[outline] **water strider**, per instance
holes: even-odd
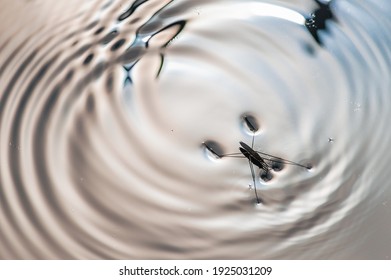
[[[247,158],[249,163],[250,168],[254,185],[254,190],[256,198],[258,204],[263,203],[263,201],[258,195],[256,188],[254,165],[265,172],[264,178],[268,178],[270,170],[281,170],[283,164],[293,165],[309,169],[312,167],[307,166],[275,156],[262,152],[254,150],[254,144],[255,132],[258,130],[254,124],[252,118],[245,115],[244,119],[245,123],[251,132],[253,132],[251,147],[245,143],[241,141],[239,142],[240,148],[239,146],[240,153],[221,154],[216,151],[210,144],[204,143],[205,147],[212,153],[219,158],[225,157],[242,158]]]

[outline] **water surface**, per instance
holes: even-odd
[[[391,252],[391,194],[389,180],[390,107],[391,35],[391,4],[384,0],[286,1],[193,1],[189,0],[157,1],[50,1],[3,2],[0,16],[0,259],[344,259],[389,259]],[[250,168],[247,159],[213,157],[202,143],[212,143],[222,153],[237,153],[240,140],[251,145],[253,134],[242,119],[249,115],[258,125],[254,138],[254,149],[302,164],[311,165],[311,170],[286,164],[280,171],[271,171],[270,180],[263,180],[260,168],[255,168],[256,187],[263,203],[256,203]]]

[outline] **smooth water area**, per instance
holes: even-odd
[[[389,182],[391,97],[391,2],[384,0],[287,1],[225,0],[47,1],[2,1],[0,11],[0,257],[4,259],[389,259],[391,255],[391,186]],[[261,169],[254,165],[255,187],[248,160],[243,157],[216,157],[204,144],[209,143],[221,154],[239,153],[239,142],[253,145],[254,150],[312,167],[308,169],[286,163],[264,178]],[[250,118],[257,130],[252,132],[245,117]],[[256,203],[254,186],[263,203]]]

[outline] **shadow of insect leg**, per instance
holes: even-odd
[[[255,174],[253,165],[249,159],[249,162],[248,160],[251,171],[253,181],[254,185],[254,190],[257,201],[258,204],[262,203],[262,200],[259,199],[257,192],[255,178]]]

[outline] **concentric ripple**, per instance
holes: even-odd
[[[0,204],[0,258],[5,259],[357,259],[385,259],[391,256],[391,201],[391,189],[388,181],[389,163],[391,84],[391,4],[385,0],[284,1],[235,0],[55,1],[38,1],[6,3],[0,11]],[[312,168],[308,169],[293,165],[276,163],[268,176],[255,167],[255,187],[247,159],[217,155],[237,153],[240,141],[251,145],[254,138],[254,149]],[[256,204],[254,186],[263,202]],[[205,142],[216,152],[206,149]]]

